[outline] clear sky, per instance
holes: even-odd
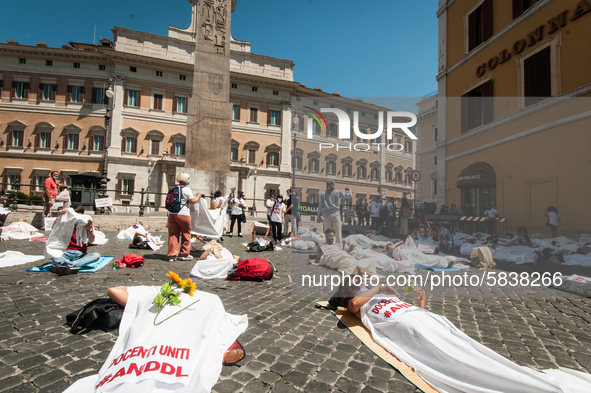
[[[291,60],[295,63],[294,80],[312,88],[320,87],[327,92],[338,92],[348,97],[420,97],[436,89],[437,55],[437,0],[237,0],[236,12],[232,16],[232,34],[237,40],[251,41],[253,53]],[[114,25],[166,36],[168,25],[185,28],[190,24],[191,6],[187,0],[106,0],[93,2],[85,0],[22,0],[3,3],[3,18],[0,27],[0,42],[12,39],[22,44],[31,45],[41,41],[52,47],[58,47],[71,41],[92,43],[96,24],[96,43],[101,38],[113,39],[111,29]]]

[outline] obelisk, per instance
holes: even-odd
[[[188,172],[191,177],[191,188],[205,195],[220,190],[225,194],[238,185],[238,172],[230,172],[231,120],[231,105],[229,100],[230,82],[230,39],[231,15],[235,8],[236,0],[188,0],[196,6],[196,32],[195,55],[192,96],[188,102],[186,159],[184,168],[177,168],[177,172]]]

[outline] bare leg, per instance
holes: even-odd
[[[127,287],[125,286],[119,286],[117,287],[113,287],[109,288],[107,292],[109,297],[113,302],[122,306],[125,307],[126,304],[128,299],[128,294]]]

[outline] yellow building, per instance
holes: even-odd
[[[501,216],[508,219],[509,231],[524,225],[531,232],[548,232],[544,212],[548,206],[556,206],[562,218],[559,233],[567,236],[590,232],[591,212],[583,203],[591,192],[591,183],[584,177],[591,169],[590,150],[591,144],[591,75],[588,71],[591,66],[591,6],[588,1],[558,0],[454,0],[440,1],[439,20],[439,57],[438,84],[439,96],[448,98],[439,102],[439,132],[441,141],[437,143],[438,167],[438,204],[472,204],[481,215],[487,202],[494,204]]]

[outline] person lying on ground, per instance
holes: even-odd
[[[288,247],[303,251],[308,250],[313,250],[316,246],[316,242],[303,240],[301,236],[297,235],[296,236],[293,232],[289,232],[288,238],[282,240],[281,245],[283,247]]]
[[[352,243],[348,248],[348,252],[357,259],[372,258],[376,260],[376,267],[386,272],[392,273],[396,272],[401,273],[412,273],[415,271],[414,262],[411,260],[405,260],[395,259],[385,254],[372,249],[362,248]]]
[[[102,256],[98,253],[87,253],[87,242],[78,245],[76,224],[74,224],[74,228],[71,234],[70,240],[68,245],[62,256],[53,259],[54,264],[51,271],[59,275],[77,274],[80,266],[97,261]],[[82,204],[74,204],[70,209],[61,209],[58,213],[58,218],[70,210],[78,214],[84,214],[85,210]],[[86,230],[88,243],[94,242],[94,230],[91,219],[84,227]],[[53,224],[52,230],[56,228],[57,220]]]
[[[515,245],[526,246],[533,246],[533,243],[529,237],[527,229],[524,227],[519,227],[517,231],[518,235],[506,244],[501,244],[504,246],[511,246]]]
[[[354,277],[344,277],[342,285],[329,303],[344,306],[365,325],[377,343],[410,367],[421,377],[440,392],[513,392],[517,393],[544,392],[582,393],[590,391],[589,375],[583,373],[580,378],[586,378],[585,383],[572,376],[580,372],[570,370],[548,370],[548,373],[536,371],[516,364],[474,340],[465,334],[444,317],[425,310],[425,292],[415,287],[413,291],[418,300],[418,307],[402,301],[396,291],[388,286],[378,286],[370,289],[361,284],[356,286]],[[560,379],[559,375],[570,375],[571,379]]]
[[[312,264],[326,266],[331,269],[335,269],[344,274],[361,274],[376,275],[376,258],[358,258],[341,249],[337,242],[336,244],[334,231],[330,227],[325,231],[326,239],[326,244],[322,246],[319,245],[315,259],[310,259],[307,263]]]
[[[386,255],[397,260],[402,261],[408,260],[417,265],[434,268],[448,268],[452,267],[458,258],[450,255],[443,256],[439,255],[428,255],[418,250],[412,238],[406,237],[409,242],[408,247],[405,242],[399,241],[396,243],[390,243],[386,245]]]
[[[266,232],[263,238],[265,241],[271,232],[271,227],[270,225],[266,226],[264,224],[259,224],[261,225],[257,227],[261,227],[264,228],[266,227]],[[256,232],[257,224],[256,226],[254,222],[253,224],[253,227],[252,238],[251,242],[254,242],[256,238]]]

